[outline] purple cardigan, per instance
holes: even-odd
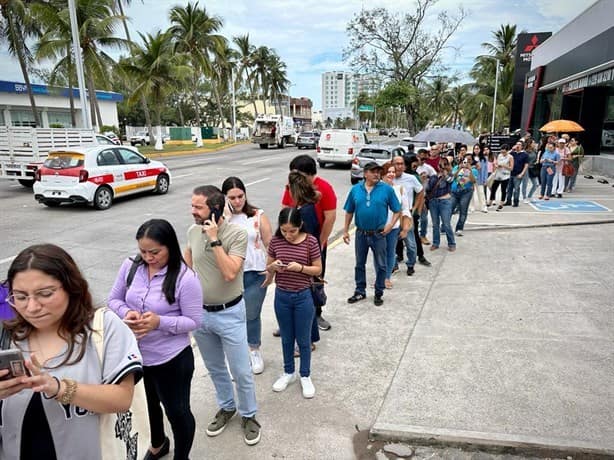
[[[158,328],[151,331],[138,342],[145,366],[152,366],[165,363],[172,359],[190,344],[189,332],[200,327],[203,309],[202,292],[201,284],[195,272],[183,264],[175,289],[175,300],[174,304],[169,304],[163,292],[162,287],[167,271],[166,266],[149,280],[148,269],[146,264],[139,266],[130,287],[126,290],[126,279],[132,263],[132,259],[126,259],[120,269],[108,299],[108,305],[122,320],[128,311],[133,310],[143,313],[150,310],[160,316],[160,323]]]

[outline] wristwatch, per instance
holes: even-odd
[[[222,246],[222,242],[219,240],[215,240],[210,242],[210,246],[213,247]]]

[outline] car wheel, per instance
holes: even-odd
[[[135,142],[131,142],[131,146],[135,147],[134,146],[137,144]]]
[[[259,144],[261,150],[262,149],[266,149],[268,148],[268,144]]]
[[[34,181],[32,178],[31,180],[25,179],[19,179],[18,181],[22,186],[30,188],[33,187],[34,183]]]
[[[321,161],[318,161],[318,164],[320,168],[324,168],[325,167],[325,163]]]
[[[60,205],[60,203],[55,201],[43,201],[43,204],[47,206],[48,207],[59,207]]]
[[[100,186],[96,191],[94,197],[93,203],[95,208],[99,210],[105,210],[111,207],[113,200],[113,195],[112,191],[109,187],[105,186]]]
[[[300,150],[304,148],[302,146],[298,146],[296,147]]]
[[[280,144],[278,146],[279,148],[284,149],[286,144],[285,139],[286,138],[282,138]]]
[[[156,183],[155,193],[160,194],[165,194],[168,192],[169,188],[170,185],[168,176],[166,174],[162,174],[158,176]]]

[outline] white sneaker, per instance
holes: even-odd
[[[455,233],[455,235],[461,237],[459,236],[463,236],[463,232],[461,230],[457,230]]]
[[[285,373],[279,377],[273,385],[273,391],[278,392],[284,391],[290,383],[294,382],[295,381],[297,377],[296,373],[290,374]]]
[[[529,204],[530,203],[530,199],[526,198],[523,200],[524,205],[525,204]]]
[[[253,373],[256,374],[261,374],[264,369],[264,364],[263,360],[262,355],[259,349],[250,351],[250,361]]]
[[[483,213],[488,213],[488,208],[485,206],[482,210]]]
[[[304,398],[309,399],[314,397],[315,393],[315,388],[312,382],[310,377],[301,377],[300,381],[302,388],[302,393]]]

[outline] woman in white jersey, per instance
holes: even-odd
[[[31,375],[6,379],[8,369],[0,370],[0,459],[76,460],[85,458],[97,460],[101,458],[99,414],[121,412],[130,409],[135,384],[142,372],[141,357],[134,334],[111,310],[104,313],[104,325],[102,363],[92,339],[92,323],[95,311],[88,285],[72,257],[60,247],[50,244],[42,244],[23,249],[13,261],[8,271],[9,296],[7,300],[15,311],[17,317],[3,324],[11,337],[10,348],[19,350],[25,359],[25,366]]]
[[[243,273],[247,331],[248,344],[250,348],[250,360],[254,374],[261,374],[264,369],[264,363],[260,349],[261,345],[261,311],[266,292],[266,287],[262,287],[265,277],[263,273],[266,268],[266,253],[272,234],[270,222],[262,210],[253,206],[247,201],[245,184],[238,177],[229,177],[222,183],[222,191],[226,197],[228,204],[226,214],[229,222],[247,229],[248,241]]]

